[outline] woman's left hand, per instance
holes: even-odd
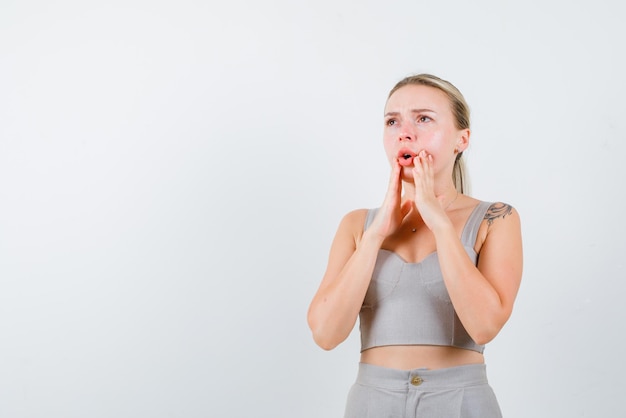
[[[414,159],[413,175],[415,188],[415,205],[427,227],[432,231],[439,226],[444,225],[450,221],[443,207],[445,196],[436,196],[434,189],[434,180],[433,157],[422,150]]]

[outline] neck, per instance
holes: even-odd
[[[434,191],[437,198],[443,197],[443,203],[446,204],[456,197],[457,191],[452,181],[443,185],[435,185]],[[415,200],[415,186],[413,182],[403,182],[403,200]]]

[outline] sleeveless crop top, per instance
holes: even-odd
[[[377,258],[371,281],[360,312],[361,351],[378,346],[399,345],[427,345],[450,346],[473,350],[482,353],[485,347],[475,343],[462,325],[455,311],[444,283],[436,251],[432,253],[419,263],[407,263],[393,251],[380,249]],[[472,261],[476,264],[478,256],[473,248],[475,243],[479,227],[491,202],[480,202],[470,215],[463,229],[461,241]],[[366,219],[365,230],[370,225],[378,209],[369,209]]]

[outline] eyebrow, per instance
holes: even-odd
[[[423,109],[413,109],[412,108],[411,113],[427,113],[425,112],[433,113],[437,114],[436,113],[434,110],[426,108],[421,108]],[[400,112],[388,112],[384,115],[385,117],[392,116],[396,116],[400,114]]]

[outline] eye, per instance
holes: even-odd
[[[397,124],[397,123],[396,119],[390,119],[386,120],[385,124],[388,126],[392,126]]]
[[[432,121],[432,120],[433,119],[428,116],[426,116],[422,115],[417,118],[418,123],[426,123]]]

